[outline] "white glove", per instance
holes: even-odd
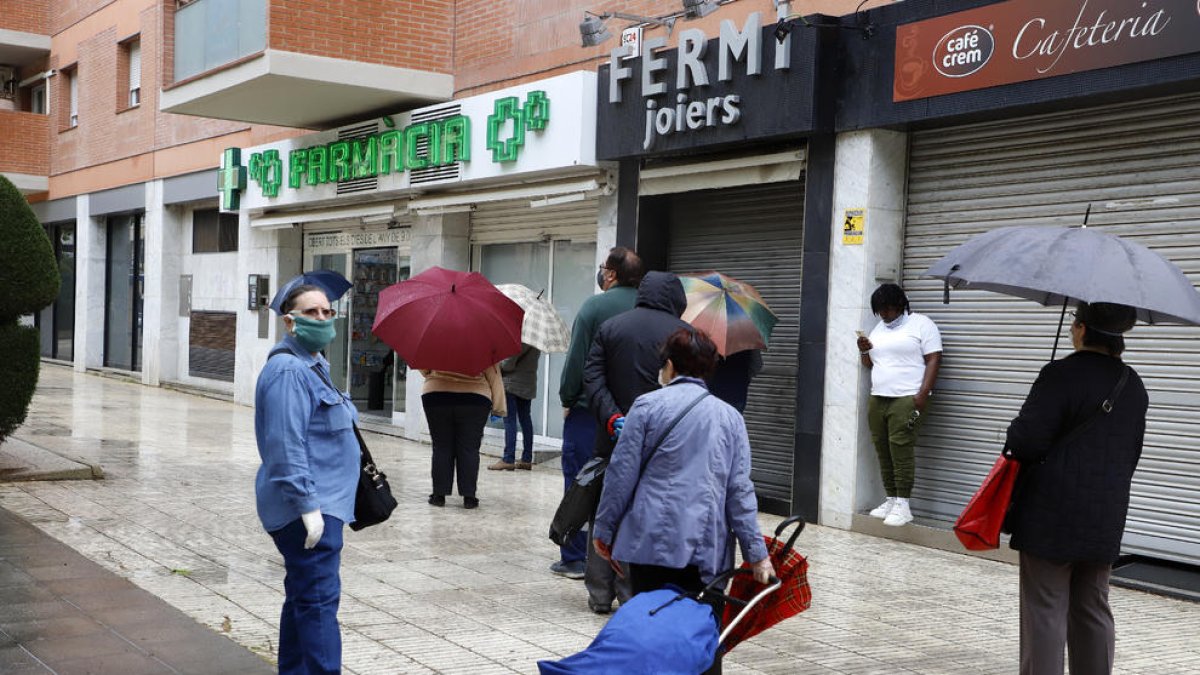
[[[324,522],[320,508],[303,514],[302,513],[301,518],[307,532],[307,534],[304,544],[304,549],[310,549],[314,548],[321,538],[324,531]]]

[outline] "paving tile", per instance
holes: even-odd
[[[186,673],[261,671],[260,654],[273,659],[282,597],[283,568],[277,551],[257,522],[252,485],[257,466],[252,409],[169,391],[129,385],[47,366],[26,427],[69,430],[69,434],[27,438],[102,464],[110,478],[103,481],[0,485],[0,504],[91,560],[187,614],[209,638],[245,647],[236,653],[254,663],[205,661],[180,638],[188,626],[139,621],[141,604],[113,603],[104,593],[91,595],[88,611],[103,612],[115,631]],[[588,611],[582,583],[551,576],[546,569],[558,552],[545,538],[545,527],[562,493],[561,475],[555,467],[518,476],[480,472],[481,510],[464,511],[455,499],[445,510],[427,507],[429,447],[368,433],[374,455],[387,469],[401,507],[390,522],[345,536],[341,622],[347,675],[386,673],[530,673],[537,659],[561,657],[585,648],[606,621]],[[1011,673],[1017,652],[1017,574],[1014,566],[811,525],[800,538],[801,549],[809,558],[814,607],[738,647],[725,661],[725,672],[758,675],[854,673]],[[1115,588],[1111,595],[1118,628],[1116,675],[1195,673],[1200,657],[1200,606]],[[26,585],[17,565],[37,565],[37,576],[76,593],[81,570],[45,564],[47,546],[21,544],[0,530],[0,590]],[[26,622],[55,608],[17,605]],[[763,515],[764,530],[772,529],[779,519]]]
[[[0,645],[0,673],[7,675],[49,675],[53,672],[25,649],[15,644]]]

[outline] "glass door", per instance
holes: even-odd
[[[141,369],[143,286],[143,236],[140,215],[111,217],[107,222],[104,365],[112,368],[134,371]]]
[[[407,279],[410,273],[408,257],[400,257],[395,247],[380,248],[356,249],[352,252],[352,280],[349,335],[350,339],[350,394],[360,412],[382,415],[390,418],[396,407],[396,397],[403,399],[403,377],[397,376],[407,369],[390,348],[371,332],[378,306],[379,292],[400,280]]]
[[[73,359],[73,341],[75,289],[75,267],[74,222],[62,224],[47,225],[46,230],[52,244],[59,269],[61,282],[58,296],[56,300],[36,315],[36,322],[41,334],[41,354],[45,357],[69,361]]]
[[[350,292],[331,304],[337,313],[335,320],[336,334],[334,339],[326,349],[325,354],[330,364],[331,379],[338,387],[344,390],[348,389],[349,343]],[[349,256],[345,253],[312,254],[309,264],[304,267],[305,271],[318,270],[331,270],[349,278],[347,273]]]

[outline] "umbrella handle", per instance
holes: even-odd
[[[1054,344],[1052,351],[1051,361],[1055,360],[1057,349],[1061,335],[1063,323],[1064,323],[1068,300],[1064,298],[1063,306],[1061,311],[1060,318]]]
[[[943,280],[944,284],[943,289],[943,304],[946,305],[950,304],[950,285],[949,280],[950,274],[959,269],[961,265],[953,265]]]

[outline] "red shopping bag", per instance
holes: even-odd
[[[967,550],[986,550],[998,548],[1000,532],[1011,501],[1013,489],[1019,469],[1019,463],[1002,455],[996,462],[978,490],[968,503],[954,525],[954,533]]]

